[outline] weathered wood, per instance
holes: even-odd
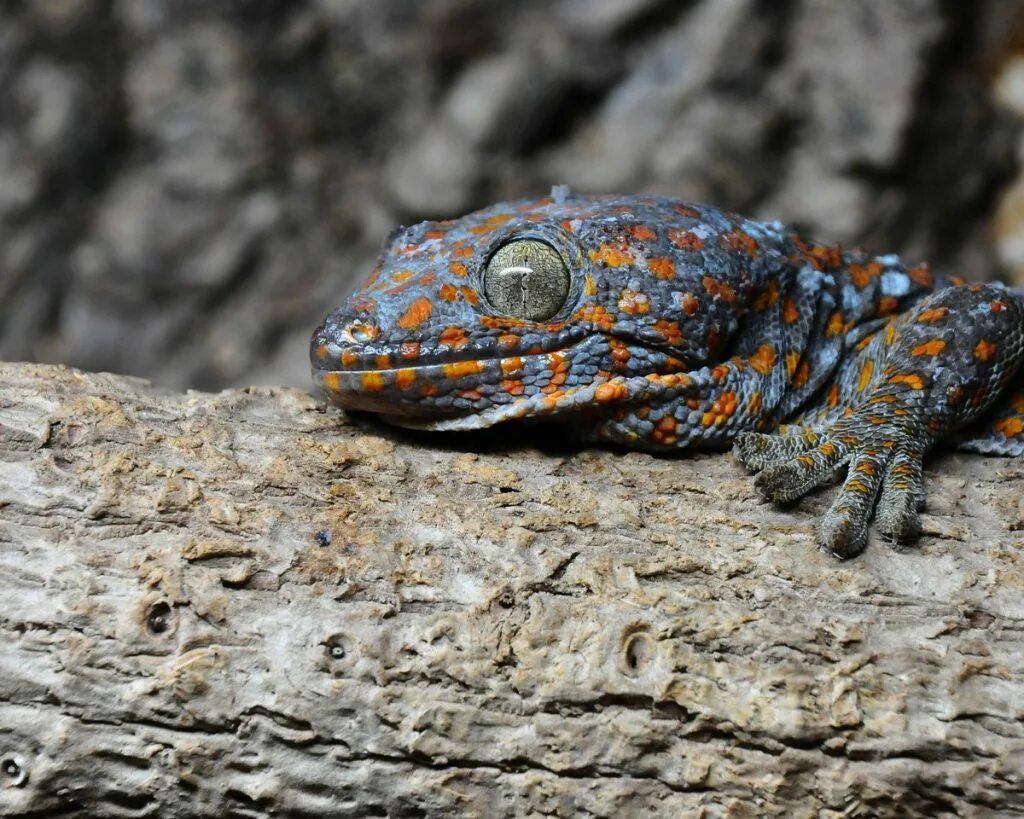
[[[675,460],[586,449],[543,452],[514,441],[477,455],[458,438],[421,438],[345,420],[300,391],[262,389],[208,395],[163,393],[138,380],[34,365],[0,365],[0,808],[5,815],[75,811],[118,816],[266,815],[351,816],[648,815],[1012,815],[1024,812],[1024,461],[954,455],[932,464],[921,548],[899,553],[876,541],[861,559],[839,564],[815,550],[811,523],[831,495],[824,492],[791,511],[758,502],[747,477],[729,455],[699,455]]]

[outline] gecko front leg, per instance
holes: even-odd
[[[985,413],[1020,368],[1024,354],[1024,304],[1018,295],[992,284],[946,288],[925,298],[912,312],[889,323],[840,372],[831,397],[846,396],[833,407],[813,407],[796,420],[797,430],[785,429],[774,435],[751,433],[736,436],[735,451],[741,462],[757,475],[755,485],[766,498],[780,503],[795,500],[830,479],[837,468],[847,464],[847,477],[837,497],[816,528],[822,550],[839,557],[853,557],[865,548],[871,516],[882,533],[896,541],[912,539],[919,531],[918,509],[923,505],[922,459],[934,444]]]

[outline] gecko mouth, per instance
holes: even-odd
[[[398,367],[339,369],[314,365],[313,377],[333,403],[347,410],[373,412],[394,425],[420,429],[458,430],[482,428],[513,419],[545,417],[644,395],[656,388],[658,378],[684,379],[682,361],[651,347],[632,344],[629,368],[617,364],[613,340],[601,333],[587,336],[573,344],[546,351]]]
[[[419,364],[405,367],[372,369],[330,369],[313,366],[313,378],[333,402],[344,409],[377,413],[398,424],[419,427],[428,426],[433,421],[483,413],[497,407],[503,407],[537,396],[557,398],[578,384],[588,371],[596,378],[598,369],[595,356],[586,349],[599,337],[590,337],[576,344],[544,352],[486,358],[462,358],[441,363]],[[591,365],[579,363],[593,360]]]

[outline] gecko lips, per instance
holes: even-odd
[[[603,340],[576,327],[543,336],[533,334],[496,336],[484,334],[463,343],[457,351],[447,344],[381,344],[373,338],[373,328],[333,315],[315,333],[311,356],[313,378],[334,404],[346,410],[378,412],[383,419],[402,426],[435,429],[483,428],[505,420],[553,413],[579,404],[582,383],[594,389],[598,385],[586,374],[596,366]]]

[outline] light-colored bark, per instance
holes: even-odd
[[[932,462],[921,548],[899,554],[876,540],[860,559],[840,564],[816,551],[811,526],[832,493],[821,493],[791,511],[765,506],[731,456],[710,454],[674,459],[584,449],[532,448],[527,434],[482,438],[417,437],[345,419],[300,391],[264,389],[209,394],[160,392],[137,380],[34,365],[0,365],[0,812],[75,811],[126,816],[244,815],[370,816],[631,815],[1013,815],[1024,811],[1024,461],[956,455]]]

